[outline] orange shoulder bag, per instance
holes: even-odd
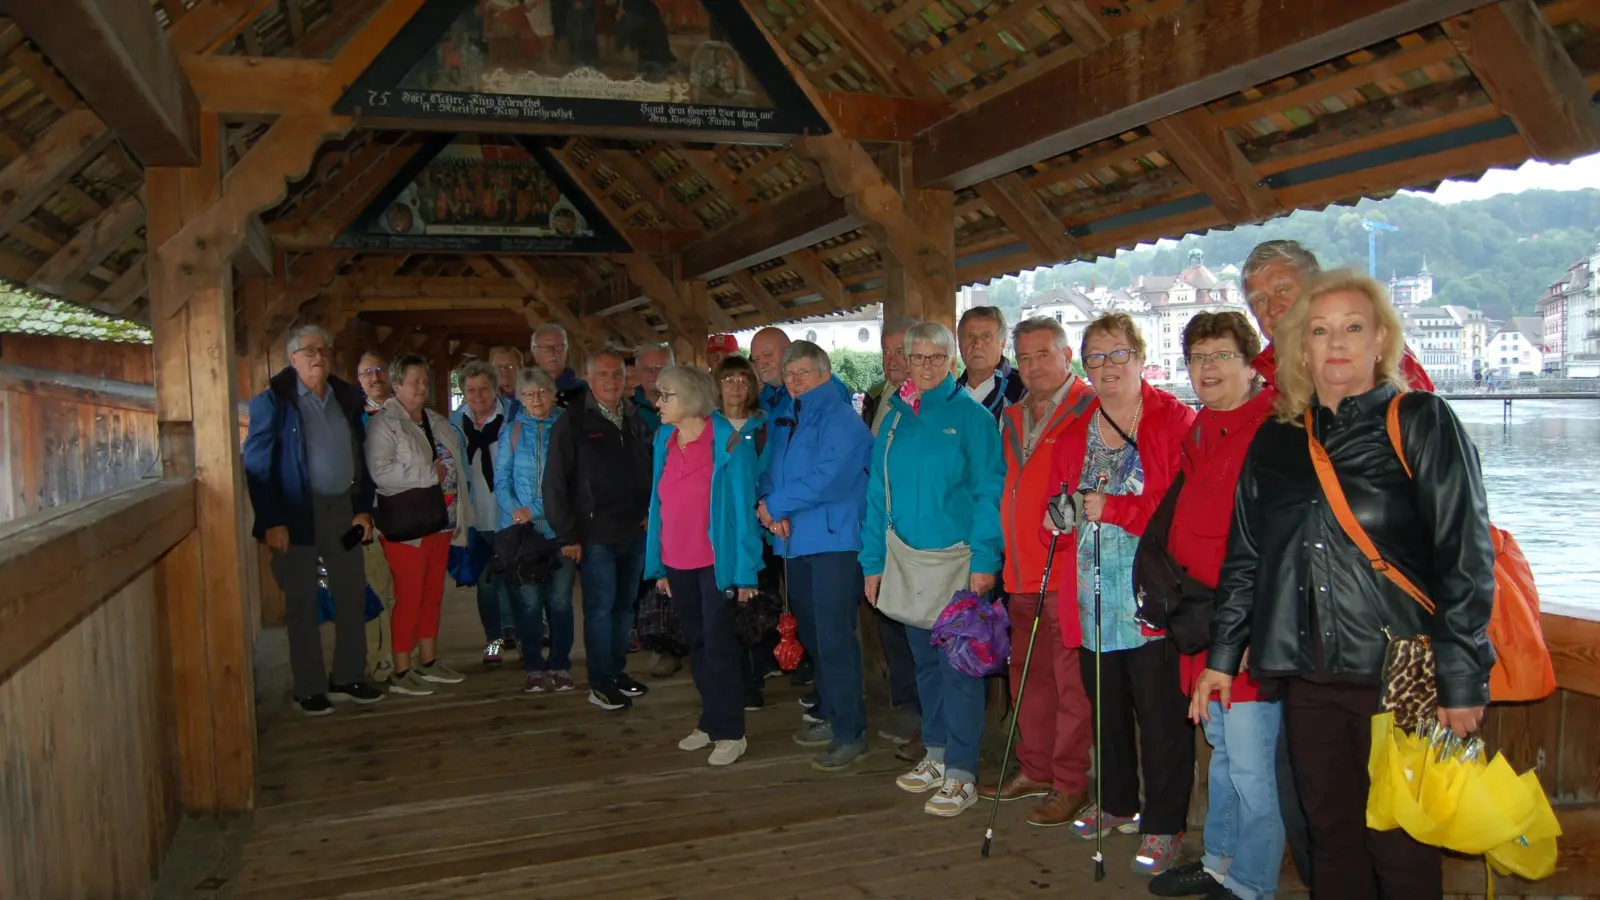
[[[1528,701],[1541,699],[1553,693],[1557,686],[1553,666],[1540,623],[1538,594],[1529,564],[1512,535],[1490,523],[1496,586],[1487,634],[1497,656],[1490,675],[1490,695],[1494,701]],[[1432,615],[1436,607],[1429,597],[1398,569],[1385,561],[1350,509],[1325,449],[1312,433],[1312,418],[1309,409],[1304,417],[1313,463],[1324,493],[1340,525],[1373,567]],[[1415,478],[1403,450],[1400,417],[1401,393],[1389,403],[1386,418],[1387,431],[1393,448],[1410,478]]]

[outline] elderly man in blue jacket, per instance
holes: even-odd
[[[783,351],[783,376],[791,400],[777,409],[785,422],[776,421],[767,448],[770,460],[760,479],[758,513],[762,525],[774,536],[777,551],[787,559],[790,598],[801,624],[801,639],[816,662],[820,721],[794,736],[798,744],[825,748],[812,762],[813,769],[838,772],[866,753],[861,653],[856,634],[857,611],[864,585],[859,559],[872,435],[853,409],[846,392],[834,387],[829,357],[817,344],[801,340]]]
[[[331,375],[334,347],[330,335],[318,326],[304,326],[291,333],[287,346],[290,365],[272,378],[268,389],[251,400],[249,427],[242,455],[255,520],[253,534],[272,548],[272,571],[286,598],[286,621],[296,703],[304,714],[316,716],[332,712],[330,698],[375,703],[384,696],[365,682],[365,575],[360,543],[373,537],[374,484],[364,463],[364,395],[359,388]],[[335,648],[331,679],[325,669],[317,615],[318,559],[326,570],[335,609]]]

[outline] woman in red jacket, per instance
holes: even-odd
[[[1184,440],[1180,465],[1183,481],[1176,499],[1166,545],[1172,558],[1190,578],[1213,591],[1217,584],[1233,517],[1235,490],[1246,453],[1259,427],[1271,415],[1275,389],[1262,387],[1252,363],[1260,351],[1260,339],[1242,313],[1230,311],[1195,315],[1184,329],[1183,344],[1191,384],[1203,406],[1190,436]],[[1206,900],[1251,900],[1276,894],[1286,838],[1277,791],[1275,753],[1281,722],[1280,703],[1259,698],[1256,680],[1246,671],[1233,681],[1230,706],[1224,709],[1215,696],[1191,698],[1191,719],[1204,719],[1205,734],[1214,749],[1209,768],[1209,797],[1202,859],[1171,870],[1152,881],[1151,892],[1159,896],[1205,895]],[[1181,656],[1180,671],[1184,694],[1191,694],[1207,660],[1203,651]]]
[[[1062,606],[1077,600],[1077,609],[1062,608],[1062,620],[1078,614],[1085,651],[1099,647],[1103,677],[1100,689],[1102,796],[1085,808],[1073,825],[1074,832],[1086,840],[1114,830],[1144,835],[1132,868],[1145,875],[1161,874],[1175,863],[1184,829],[1193,770],[1194,738],[1179,685],[1177,656],[1159,635],[1145,635],[1137,622],[1132,577],[1137,542],[1176,473],[1181,442],[1190,429],[1195,413],[1175,398],[1144,383],[1145,344],[1136,324],[1124,313],[1103,314],[1086,328],[1081,348],[1083,363],[1098,401],[1063,434],[1052,455],[1050,483],[1083,494],[1083,517],[1092,525],[1077,530],[1077,592],[1060,592]],[[1095,633],[1093,570],[1096,536],[1100,543],[1101,629]],[[1082,653],[1079,658],[1089,699],[1095,698],[1095,653]],[[1141,759],[1145,802],[1140,804]],[[1041,540],[1049,544],[1048,523]]]

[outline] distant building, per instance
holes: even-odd
[[[1481,311],[1457,305],[1446,305],[1439,307],[1449,313],[1461,327],[1459,353],[1465,376],[1474,376],[1484,370],[1487,345],[1489,337],[1489,323]]]
[[[1388,285],[1393,303],[1399,308],[1423,306],[1434,296],[1434,279],[1424,260],[1421,271],[1414,275],[1406,277],[1392,277]]]
[[[1546,371],[1569,377],[1600,377],[1600,285],[1595,274],[1600,267],[1600,247],[1573,263],[1561,279],[1551,284],[1536,304],[1535,308],[1543,326],[1544,344],[1547,354]]]
[[[880,304],[874,304],[853,312],[818,316],[778,325],[792,340],[809,340],[829,352],[841,349],[849,349],[877,353],[881,350],[882,313]],[[748,329],[735,334],[741,348],[749,349],[751,339],[757,329]]]
[[[1486,375],[1501,378],[1531,377],[1540,374],[1544,368],[1544,351],[1542,334],[1543,320],[1538,317],[1514,317],[1496,332],[1489,342],[1486,351]]]
[[[1402,309],[1405,340],[1434,380],[1446,380],[1470,377],[1470,368],[1463,363],[1462,346],[1463,325],[1449,309],[1434,307],[1407,307]]]

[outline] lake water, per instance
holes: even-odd
[[[1499,400],[1454,401],[1452,405],[1479,447],[1492,518],[1496,524],[1512,533],[1530,561],[1545,611],[1600,619],[1600,401],[1513,401],[1510,426],[1502,425],[1503,405]]]

